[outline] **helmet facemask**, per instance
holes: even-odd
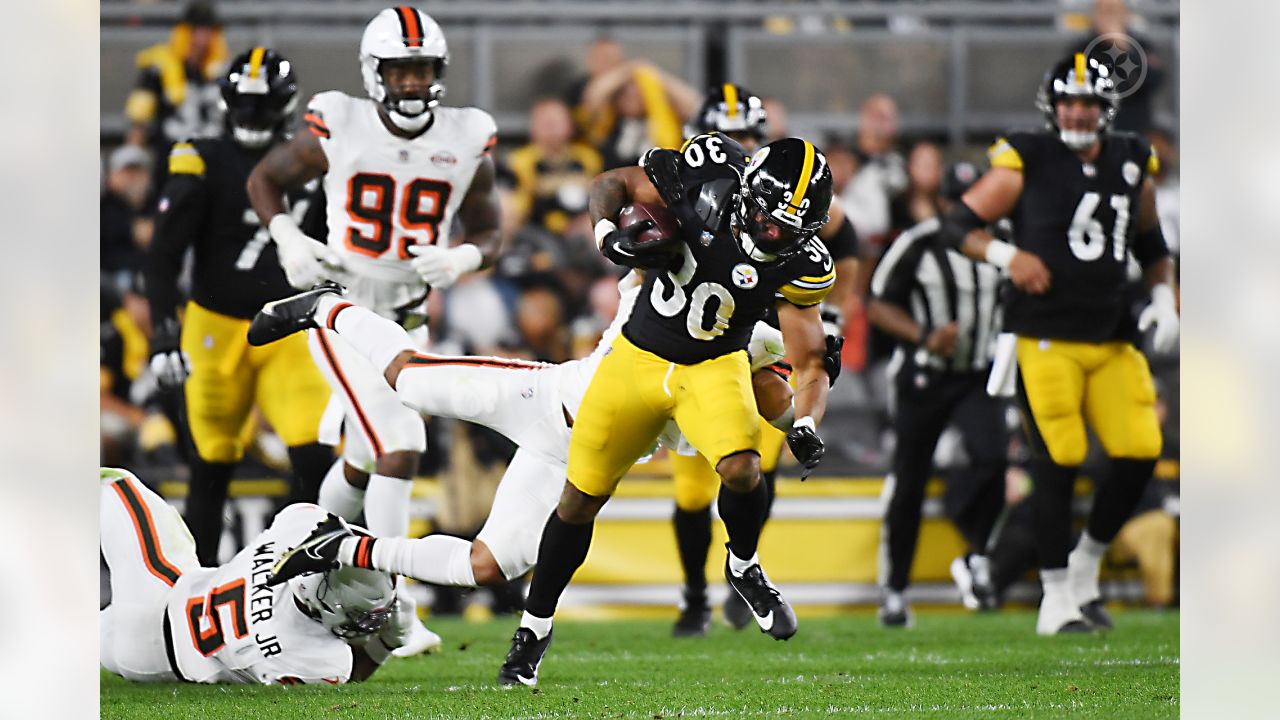
[[[430,111],[437,106],[445,91],[442,79],[446,64],[442,57],[425,57],[385,59],[378,61],[376,75],[383,94],[381,103],[395,125],[404,130],[413,132],[423,129],[430,120]],[[406,91],[397,87],[394,77],[397,73],[420,74],[421,78],[414,89]],[[392,80],[387,80],[390,73]]]
[[[766,263],[780,261],[796,254],[802,250],[807,239],[813,235],[813,231],[806,231],[800,226],[786,223],[777,214],[771,215],[744,190],[743,200],[738,203],[735,219],[739,243],[745,253],[753,260]]]
[[[337,637],[348,639],[370,635],[381,630],[391,618],[397,599],[390,576],[385,573],[357,568],[342,568],[322,573],[303,576],[292,581],[296,597],[313,617]]]
[[[832,179],[825,157],[811,144],[798,138],[785,138],[764,146],[753,154],[741,177],[740,195],[734,219],[740,246],[749,257],[761,262],[773,262],[787,259],[804,251],[808,241],[826,223],[832,196]]]

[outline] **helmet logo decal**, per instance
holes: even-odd
[[[788,198],[791,207],[786,211],[792,215],[807,208],[804,199],[814,168],[814,146],[807,141],[803,141],[804,145],[804,157],[800,175],[795,190],[794,197]]]
[[[728,119],[736,116],[739,102],[737,88],[732,83],[726,83],[723,88],[724,92],[726,111]]]
[[[406,47],[413,47],[420,48],[423,44],[423,36],[421,24],[416,10],[407,6],[401,6],[396,9],[402,30],[402,35]]]
[[[752,265],[745,263],[741,263],[732,268],[732,278],[733,282],[737,287],[748,290],[756,287],[759,281],[759,275],[757,270]]]

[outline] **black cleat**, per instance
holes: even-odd
[[[731,591],[726,599],[722,609],[725,621],[736,630],[741,630],[752,623],[753,617],[751,609],[738,593]]]
[[[282,299],[266,303],[252,319],[248,332],[248,343],[253,346],[263,346],[297,332],[318,326],[313,317],[316,306],[320,297],[326,294],[342,295],[346,291],[339,285],[330,281],[324,281],[313,288]]]
[[[498,682],[505,686],[523,685],[532,687],[536,686],[539,666],[551,642],[553,633],[549,632],[545,638],[539,640],[531,629],[523,627],[517,629],[512,641],[512,645],[498,675]]]
[[[711,622],[711,611],[704,592],[693,593],[686,589],[683,594],[683,599],[680,606],[680,614],[673,628],[673,637],[700,637],[706,635]]]
[[[750,608],[753,616],[762,631],[779,640],[785,640],[794,635],[797,629],[797,620],[794,612],[775,586],[770,581],[758,563],[751,566],[740,576],[736,576],[732,573],[726,557],[725,576],[730,586],[746,603]]]
[[[1114,629],[1114,623],[1109,613],[1106,609],[1101,599],[1097,598],[1080,606],[1080,612],[1091,626],[1095,629],[1099,630],[1108,631]]]
[[[323,572],[336,568],[339,564],[337,557],[339,548],[344,539],[355,536],[348,526],[337,515],[329,514],[326,519],[320,522],[309,536],[298,545],[286,551],[273,567],[266,585],[273,586],[283,583],[296,576],[312,573]]]
[[[908,628],[914,626],[914,617],[909,606],[901,592],[886,590],[883,595],[877,614],[880,625],[887,628],[899,627]]]
[[[1073,620],[1066,623],[1057,630],[1055,634],[1059,635],[1076,634],[1088,634],[1096,632],[1096,628],[1088,622],[1076,620]]]

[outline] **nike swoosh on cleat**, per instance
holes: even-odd
[[[517,675],[517,680],[522,684],[526,686],[535,686],[537,681],[536,676],[530,678],[526,678],[518,674]]]
[[[756,616],[757,622],[763,630],[767,632],[772,628],[774,621],[774,612],[771,610],[768,614],[762,617],[760,616]]]

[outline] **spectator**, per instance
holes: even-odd
[[[698,93],[686,83],[646,61],[627,61],[591,79],[583,89],[581,107],[591,129],[588,138],[596,139],[596,147],[600,150],[606,169],[634,165],[645,151],[652,147],[677,148],[683,142],[682,125],[696,110],[700,101]]]
[[[514,194],[515,222],[520,225],[530,222],[556,235],[566,231],[572,216],[585,212],[591,181],[602,170],[602,160],[598,152],[586,144],[573,141],[573,123],[569,107],[562,100],[550,98],[536,101],[530,111],[530,143],[512,152],[506,162],[516,179]]]
[[[566,322],[563,300],[554,278],[545,276],[540,278],[531,278],[518,299],[516,313],[516,323],[521,342],[531,359],[553,363],[560,363],[570,359],[570,336]]]
[[[858,161],[853,152],[847,145],[833,138],[824,145],[824,150],[833,179],[833,193],[837,198],[842,194],[857,171],[858,167]]]
[[[574,358],[586,357],[595,349],[605,331],[615,318],[619,309],[620,297],[617,278],[611,276],[598,278],[590,287],[588,298],[588,311],[574,320],[572,327],[572,354]]]
[[[222,29],[212,4],[203,0],[196,0],[187,6],[180,21],[173,27],[169,41],[149,47],[137,53],[136,62],[141,74],[126,102],[125,115],[131,125],[126,137],[127,143],[151,149],[153,157],[166,157],[171,144],[182,139],[215,136],[221,131],[220,96],[216,81],[228,60]],[[160,163],[157,169],[154,187],[160,188],[167,169]]]
[[[781,101],[775,98],[764,98],[763,103],[768,121],[766,128],[766,136],[764,143],[772,142],[789,136],[789,120],[786,107]]]
[[[150,220],[141,214],[150,192],[151,162],[148,152],[136,146],[126,145],[115,149],[109,156],[104,190],[100,200],[100,262],[105,278],[116,291],[123,292],[132,288],[135,275],[142,270],[146,250],[150,240]]]
[[[907,187],[907,176],[903,159],[896,149],[898,138],[898,111],[896,103],[889,95],[878,93],[867,98],[860,109],[854,150],[859,163],[857,171],[846,187],[840,199],[858,234],[865,241],[882,248],[886,242],[890,224],[890,201]]]
[[[1123,98],[1119,111],[1112,125],[1112,129],[1145,135],[1152,129],[1155,96],[1164,79],[1163,61],[1150,40],[1133,29],[1130,24],[1131,16],[1125,0],[1096,0],[1089,34],[1075,42],[1068,52],[1084,52],[1096,38],[1103,35],[1128,36],[1113,39],[1114,49],[1127,53],[1132,50],[1126,38],[1132,38],[1141,47],[1146,59],[1146,74],[1139,85]],[[1119,89],[1123,92],[1130,91],[1125,81],[1129,78],[1128,61],[1135,64],[1131,72],[1141,75],[1141,58],[1105,53],[1113,44],[1101,42],[1090,55],[1114,70]]]
[[[583,105],[584,90],[591,81],[621,65],[626,61],[625,51],[617,41],[607,37],[603,37],[595,39],[588,48],[585,60],[586,74],[573,83],[565,97],[566,103],[572,109],[576,130],[575,136],[591,144],[597,144],[604,139],[604,135],[593,137],[591,117]]]
[[[908,184],[906,190],[891,202],[891,229],[894,234],[927,219],[937,216],[939,212],[939,197],[943,174],[943,156],[941,148],[935,143],[928,141],[920,141],[913,146],[908,154],[907,167]]]

